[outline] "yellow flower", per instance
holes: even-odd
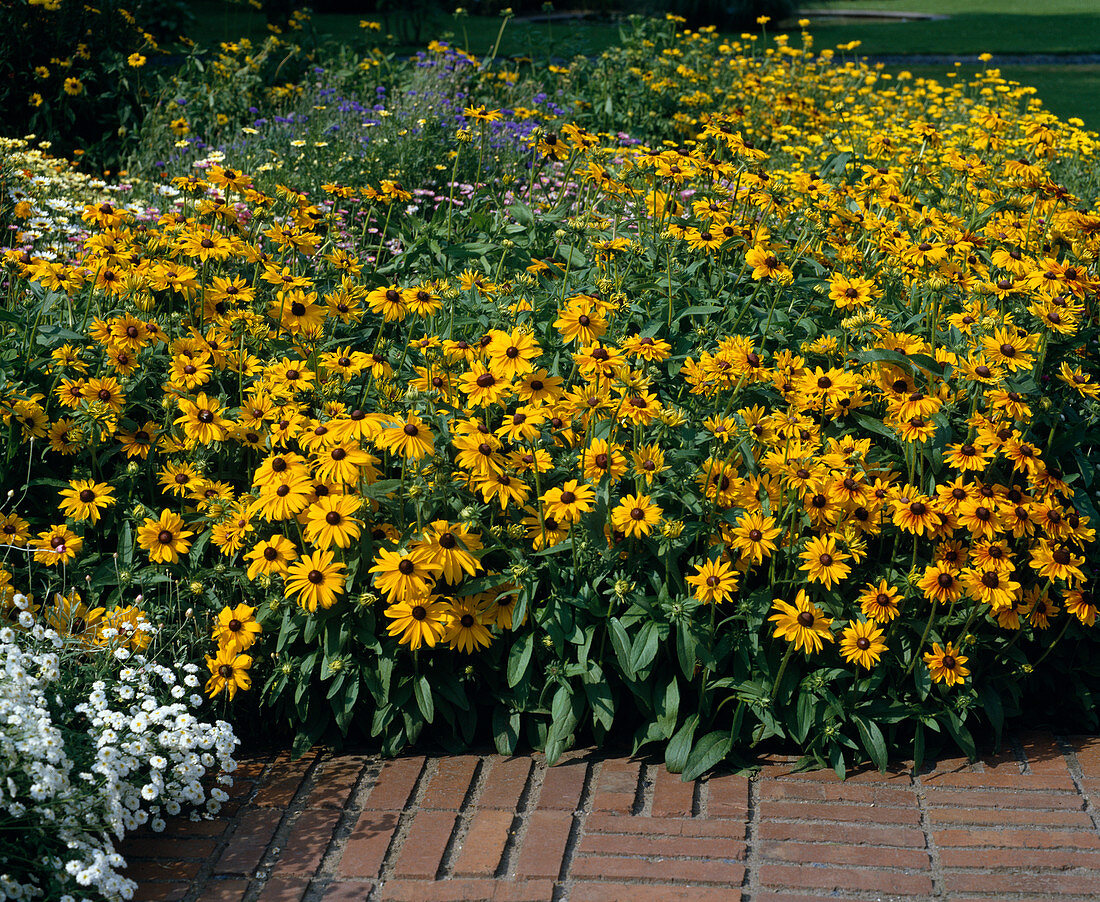
[[[800,555],[803,561],[800,569],[806,571],[810,580],[823,583],[827,589],[840,582],[850,574],[850,567],[845,562],[849,556],[838,549],[832,536],[813,538]]]
[[[482,647],[489,647],[493,637],[485,625],[493,622],[488,616],[488,605],[478,600],[476,596],[456,599],[448,605],[447,617],[443,639],[456,649],[466,653],[472,653]]]
[[[344,593],[345,573],[345,564],[334,561],[332,551],[321,550],[311,555],[306,555],[289,566],[284,588],[285,596],[289,598],[296,594],[298,603],[309,613],[314,613],[318,608],[327,609],[334,605],[338,596]]]
[[[163,509],[158,519],[145,518],[142,526],[138,528],[137,537],[138,545],[149,553],[150,560],[156,563],[177,563],[181,554],[186,554],[190,548],[191,544],[187,537],[194,535],[193,531],[184,529],[184,523],[181,517],[168,509]]]
[[[686,577],[686,582],[695,586],[694,597],[702,603],[721,603],[729,600],[738,587],[738,576],[727,560],[709,560],[696,567],[697,572],[693,575]]]
[[[362,499],[357,495],[332,495],[320,498],[306,510],[307,520],[304,531],[306,540],[323,549],[328,549],[335,545],[341,548],[348,548],[353,540],[358,539],[361,533],[362,521],[354,516],[362,505]]]
[[[414,596],[391,605],[385,609],[384,614],[394,622],[387,625],[387,631],[390,636],[399,636],[400,644],[407,645],[414,651],[419,649],[423,643],[432,648],[443,638],[451,612],[452,606],[438,600],[440,596]]]
[[[627,538],[637,538],[649,535],[652,530],[661,520],[663,509],[651,501],[650,495],[626,495],[612,511],[612,522],[615,528]]]
[[[114,505],[116,500],[112,495],[113,489],[105,483],[99,483],[89,479],[77,479],[70,482],[70,487],[61,491],[62,500],[60,507],[67,517],[79,522],[88,521],[94,524],[101,518],[101,509]]]
[[[73,560],[82,550],[83,541],[81,537],[74,533],[62,524],[50,528],[38,534],[38,539],[31,544],[36,550],[33,557],[36,562],[49,566],[59,566]]]
[[[146,61],[146,57],[136,52],[129,55],[127,59],[128,65],[133,68],[139,68],[145,65]]]
[[[803,650],[807,653],[820,651],[824,641],[833,642],[834,638],[829,628],[832,622],[817,606],[810,602],[804,590],[799,590],[793,605],[777,598],[773,600],[773,605],[777,612],[769,617],[768,620],[777,624],[773,636],[793,643],[795,650]]]
[[[224,607],[217,617],[212,632],[212,638],[224,649],[243,652],[253,645],[262,631],[262,627],[255,619],[255,608],[244,604],[240,604],[233,608]]]
[[[869,670],[880,660],[882,653],[888,649],[882,638],[884,634],[882,629],[878,628],[875,621],[852,621],[844,628],[839,645],[841,655],[848,663],[855,663]]]
[[[248,690],[251,686],[251,679],[248,670],[252,664],[252,658],[247,655],[239,654],[230,646],[218,650],[216,656],[206,656],[206,664],[212,675],[205,685],[205,691],[209,697],[214,697],[224,689],[232,701],[238,689]]]
[[[966,677],[970,675],[970,670],[964,666],[969,658],[960,654],[949,641],[944,648],[938,643],[933,643],[933,651],[924,654],[923,658],[929,670],[932,680],[937,683],[944,682],[950,687],[958,683],[964,682]]]
[[[269,539],[260,542],[245,554],[245,558],[250,561],[247,571],[247,578],[251,581],[256,579],[261,575],[286,574],[290,562],[297,558],[297,550],[294,544],[282,535],[275,535]]]

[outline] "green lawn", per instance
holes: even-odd
[[[1100,0],[925,0],[839,0],[827,4],[808,0],[806,7],[898,10],[950,14],[950,20],[917,22],[861,22],[856,20],[811,26],[817,49],[860,39],[859,54],[925,54],[967,55],[982,53],[1100,53]],[[568,58],[578,53],[596,54],[619,40],[619,27],[612,23],[593,21],[548,24],[511,21],[505,29],[499,53],[542,60],[549,57]],[[1078,116],[1091,128],[1100,130],[1100,65],[1001,67],[1004,77],[1037,87],[1045,106],[1061,117]],[[458,19],[448,15],[413,23],[409,17],[395,16],[381,20],[395,37],[394,51],[407,55],[423,48],[429,39],[444,37],[480,56],[491,52],[502,21],[498,17],[470,16]],[[247,36],[260,39],[266,34],[264,17],[250,8],[215,0],[196,0],[190,5],[196,16],[191,38],[206,45]],[[311,21],[319,40],[362,40],[366,35],[359,27],[360,15],[319,14]],[[950,66],[914,67],[891,65],[889,71],[908,69],[918,76],[942,78]],[[973,64],[960,68],[960,77],[973,74]]]
[[[1001,75],[1006,79],[1035,87],[1044,106],[1062,119],[1077,117],[1083,120],[1088,128],[1100,131],[1100,66],[1055,65],[1051,66],[1000,66]],[[896,74],[906,70],[916,77],[933,78],[945,83],[952,66],[910,66],[895,64],[886,66],[886,71]],[[975,65],[964,65],[953,69],[958,73],[957,78],[968,79],[976,73]]]
[[[1045,16],[1076,14],[1098,14],[1097,0],[834,0],[820,4],[814,0],[803,0],[804,8],[841,10],[848,9],[902,11],[954,15],[964,11],[968,13],[1010,14],[1033,14],[1040,8]]]
[[[940,54],[1013,53],[1083,53],[1100,52],[1100,0],[825,0],[804,0],[804,8],[840,14],[845,10],[874,10],[930,13],[950,16],[947,20],[898,22],[849,20],[812,26],[820,47],[860,39],[863,43],[861,52],[875,54],[935,53]]]
[[[825,48],[855,40],[862,41],[860,52],[872,54],[976,54],[984,52],[997,53],[1100,53],[1100,14],[984,14],[967,11],[943,20],[883,22],[850,20],[811,25],[817,47]],[[918,6],[908,0],[898,0],[898,9]]]
[[[379,15],[315,14],[310,23],[319,40],[357,41],[379,33],[360,30],[359,23],[362,19],[379,21],[395,40],[388,48],[403,55],[422,50],[431,39],[445,39],[472,53],[486,55],[492,51],[503,21],[499,17],[470,15],[459,19],[451,15],[426,16],[417,18],[399,15]],[[526,56],[542,60],[552,57],[567,59],[578,54],[594,55],[616,43],[621,35],[617,24],[599,21],[534,23],[511,20],[504,31],[498,52],[506,56]],[[188,35],[199,44],[209,46],[236,40],[244,36],[260,40],[267,34],[264,16],[252,9],[216,0],[197,0],[189,5],[196,16]]]

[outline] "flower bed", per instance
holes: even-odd
[[[367,737],[391,755],[425,734],[455,748],[491,737],[502,753],[533,744],[555,760],[580,737],[659,748],[670,768],[691,776],[773,738],[837,769],[947,740],[974,754],[973,725],[996,731],[1031,698],[1057,691],[1057,709],[1096,722],[1088,675],[1095,672],[1096,262],[1100,247],[1093,134],[1053,117],[990,69],[967,81],[889,81],[865,66],[780,40],[768,48],[652,23],[603,59],[528,71],[469,63],[442,44],[374,86],[380,66],[352,66],[327,113],[323,66],[306,86],[267,97],[286,121],[270,132],[253,117],[234,144],[150,115],[146,127],[176,130],[180,154],[134,170],[126,205],[104,195],[81,206],[79,240],[67,256],[49,231],[48,179],[14,221],[22,236],[8,255],[0,404],[8,431],[3,471],[6,605],[21,591],[46,598],[29,623],[96,608],[121,623],[130,597],[207,666],[206,692],[221,699],[257,698],[266,719],[292,730],[296,749],[339,736]],[[462,114],[441,129],[442,100],[420,94],[425,70],[441,69]],[[284,141],[304,114],[329,135]],[[375,96],[368,125],[349,126]]]

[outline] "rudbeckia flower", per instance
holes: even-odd
[[[873,668],[887,649],[883,637],[884,633],[882,629],[878,628],[875,621],[860,621],[854,620],[844,628],[839,645],[840,654],[848,663],[855,663],[867,669]]]
[[[821,650],[824,642],[831,642],[835,640],[829,628],[832,622],[819,608],[810,601],[803,590],[799,590],[793,604],[777,598],[773,600],[773,606],[778,611],[767,619],[777,624],[773,636],[784,639],[793,644],[795,650],[804,650],[807,654]]]

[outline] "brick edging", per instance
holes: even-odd
[[[806,900],[824,895],[848,899],[1087,898],[1100,896],[1100,737],[1058,737],[1025,733],[979,763],[945,759],[919,775],[903,765],[885,775],[859,770],[841,784],[831,772],[793,773],[789,760],[768,759],[754,776],[720,773],[686,785],[657,762],[576,752],[552,769],[538,756],[503,758],[497,755],[413,756],[384,761],[369,755],[312,754],[296,763],[282,756],[245,762],[224,814],[210,821],[173,820],[166,834],[133,836],[122,848],[141,887],[137,898],[164,902],[364,902],[368,900],[536,902],[599,902],[605,900]]]

